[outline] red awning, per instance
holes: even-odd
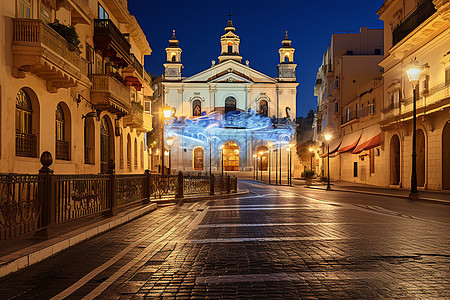
[[[362,131],[356,131],[358,132],[353,132],[349,134],[344,136],[341,144],[338,150],[339,153],[347,152],[352,150],[355,148],[359,141],[361,136]]]
[[[365,150],[369,150],[370,149],[378,146],[381,145],[381,133],[380,129],[378,125],[375,125],[368,128],[364,129],[358,144],[352,152],[354,154],[358,154]]]
[[[329,145],[329,153],[330,155],[338,151],[340,144],[341,146],[342,139],[338,138],[340,139],[337,139],[330,141]],[[328,147],[326,146],[325,145],[324,151],[326,151],[324,154],[320,155],[321,158],[326,157],[328,154]]]

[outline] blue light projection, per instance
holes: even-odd
[[[199,145],[205,145],[209,143],[209,139],[217,141],[219,145],[231,140],[238,142],[239,137],[236,134],[236,129],[240,132],[248,132],[256,139],[264,141],[268,143],[269,141],[278,146],[285,147],[291,140],[294,136],[295,130],[294,125],[289,118],[279,119],[280,123],[275,125],[276,120],[269,117],[258,114],[252,109],[247,111],[233,111],[223,115],[216,111],[207,114],[203,113],[202,117],[180,118],[173,117],[165,126],[165,130],[166,136],[182,137],[183,141],[187,142],[185,148],[192,148]],[[240,141],[245,143],[247,141]]]

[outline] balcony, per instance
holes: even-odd
[[[112,21],[108,19],[95,19],[94,22],[94,43],[96,50],[102,51],[103,56],[109,57],[111,62],[115,64],[120,67],[126,67],[131,64],[130,54],[130,50],[131,46],[127,40],[124,36]]]
[[[13,19],[13,36],[12,49],[14,69],[13,76],[17,78],[25,78],[26,72],[30,72],[47,81],[47,91],[54,93],[60,88],[67,88],[76,86],[81,77],[81,63],[80,52],[71,45],[61,36],[55,31],[40,20],[28,19]]]
[[[120,82],[115,78],[109,75],[101,74],[92,74],[91,77],[92,84],[91,95],[91,99],[92,103],[100,108],[107,110],[120,116],[125,116],[130,112],[131,108],[131,102],[130,93],[129,89]]]
[[[143,106],[138,102],[132,101],[131,104],[131,113],[124,118],[124,126],[128,126],[135,129],[139,132],[144,132],[151,131],[152,129],[152,116],[149,114],[144,112]]]
[[[415,11],[406,19],[402,22],[397,27],[393,32],[393,47],[398,43],[421,24],[430,17],[437,11],[434,5],[432,0],[427,0],[422,2]]]

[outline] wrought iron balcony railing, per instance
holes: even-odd
[[[56,152],[55,157],[56,159],[65,160],[70,160],[70,145],[68,141],[58,140],[56,140]]]
[[[37,140],[36,135],[19,132],[16,132],[16,156],[29,157],[37,157]]]

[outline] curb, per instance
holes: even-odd
[[[356,193],[373,195],[391,197],[405,199],[413,201],[429,202],[438,203],[436,204],[450,205],[450,201],[443,200],[439,199],[429,198],[421,198],[415,199],[413,200],[409,198],[409,196],[393,194],[383,193],[372,192],[359,190],[353,190],[335,189],[331,188],[332,191],[345,192]],[[325,188],[315,187],[310,186],[305,188],[321,190],[326,190]]]
[[[155,210],[157,207],[157,203],[152,203],[130,212],[123,212],[106,220],[98,222],[61,235],[14,252],[0,258],[0,278],[48,258],[74,245],[100,234]]]
[[[169,197],[165,199],[155,199],[150,201],[153,203],[161,204],[174,203],[186,203],[199,201],[203,200],[218,199],[216,198],[224,199],[242,195],[246,195],[250,192],[246,189],[240,189],[235,193],[227,194],[205,195],[191,195],[183,198],[179,198]]]

